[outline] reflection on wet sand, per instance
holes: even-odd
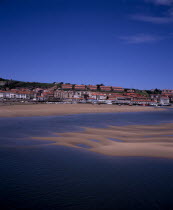
[[[105,155],[118,156],[141,156],[154,157],[169,158],[173,158],[173,123],[168,124],[154,125],[141,125],[119,126],[112,126],[105,128],[91,128],[85,127],[83,131],[81,132],[56,133],[57,137],[56,136],[50,137],[31,137],[35,139],[54,141],[49,144],[53,145],[61,145],[70,147],[81,148],[94,152],[100,153]]]

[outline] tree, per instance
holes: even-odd
[[[88,94],[84,94],[84,99],[87,101],[89,97],[89,95]]]
[[[161,94],[163,92],[161,90],[156,88],[154,91],[154,94]]]
[[[101,86],[105,86],[105,85],[101,83],[102,84],[98,84],[96,85],[100,87]]]

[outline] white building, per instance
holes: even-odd
[[[27,92],[23,92],[22,91],[20,92],[3,91],[0,91],[0,98],[11,99],[30,99],[32,95],[32,94]]]
[[[0,91],[0,98],[4,98],[5,93],[3,92],[5,91]]]
[[[170,103],[170,99],[167,97],[161,97],[160,100],[160,104],[163,105],[168,105]]]

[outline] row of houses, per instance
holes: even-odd
[[[56,87],[54,87],[47,89],[37,88],[31,91],[25,88],[22,88],[18,90],[17,89],[13,89],[6,91],[0,91],[0,99],[22,99],[40,101],[56,100],[59,101],[74,101],[87,100],[85,101],[91,100],[89,101],[96,100],[98,101],[102,100],[106,100],[113,101],[119,103],[148,104],[159,103],[164,104],[168,104],[173,101],[173,94],[169,95],[165,94],[152,94],[149,96],[142,95],[138,93],[132,92],[134,91],[126,92],[115,92],[99,91],[101,92],[96,91],[86,90],[87,91],[75,90],[68,90],[56,89]]]
[[[124,88],[120,87],[109,86],[99,85],[101,86],[95,85],[78,85],[66,84],[62,84],[61,87],[62,90],[69,90],[84,91],[97,91],[97,90],[109,92],[113,91],[114,92],[124,92]]]
[[[162,94],[173,94],[173,90],[169,89],[163,89],[162,92]]]
[[[30,91],[26,89],[22,89],[18,90],[14,89],[6,91],[0,91],[0,98],[19,99],[33,99],[33,98],[41,100],[45,100],[50,98],[63,99],[61,100],[70,99],[90,99],[101,100],[105,100],[109,99],[110,100],[114,100],[118,97],[119,98],[127,97],[132,98],[131,95],[132,94],[124,93],[113,93],[102,91],[104,92],[90,91],[65,90],[55,89],[57,90],[51,89],[45,89],[37,88],[36,90]],[[133,97],[138,97],[138,95],[137,94],[133,94]]]
[[[170,102],[170,98],[166,96],[159,95],[157,98],[153,97],[142,96],[142,95],[135,93],[113,93],[103,92],[83,91],[69,91],[59,90],[55,90],[54,93],[54,98],[59,98],[57,99],[64,100],[73,101],[73,100],[77,101],[84,100],[84,99],[90,101],[94,100],[101,101],[105,101],[105,100],[109,101],[113,101],[118,103],[135,104],[158,104],[156,103],[165,104],[169,104]]]
[[[14,90],[16,91],[12,90],[8,90],[10,91],[0,91],[0,99],[30,99],[34,98],[35,94],[33,92],[29,91],[20,91]]]

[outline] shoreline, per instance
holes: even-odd
[[[132,106],[124,105],[120,106],[116,105],[100,105],[94,104],[96,105],[90,104],[39,104],[25,105],[21,104],[23,105],[12,105],[0,106],[0,117],[23,117],[44,116],[63,115],[80,114],[89,113],[87,114],[96,113],[109,113],[138,112],[148,112],[159,111],[163,111],[166,109],[155,108],[157,107],[137,106]]]

